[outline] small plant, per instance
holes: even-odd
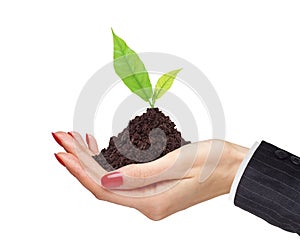
[[[139,57],[132,49],[128,47],[124,40],[117,36],[112,29],[114,48],[114,68],[116,73],[130,90],[145,101],[149,103],[151,107],[147,109],[145,113],[130,120],[126,128],[115,136],[110,137],[108,148],[103,148],[98,155],[92,156],[99,164],[103,168],[108,171],[112,171],[127,165],[136,163],[137,164],[149,162],[159,158],[180,147],[190,143],[181,136],[181,132],[176,129],[175,123],[158,108],[154,107],[156,100],[163,96],[170,88],[181,69],[171,71],[161,76],[158,80],[154,89],[149,79],[149,75],[143,63]],[[166,135],[161,135],[161,132],[151,132],[156,129],[160,130]]]
[[[177,75],[182,69],[173,70],[161,76],[158,80],[154,89],[154,91],[150,80],[149,75],[146,69],[144,64],[137,54],[130,48],[128,46],[125,41],[116,35],[112,29],[114,48],[114,67],[115,71],[125,84],[133,93],[137,95],[145,101],[149,103],[152,109],[154,107],[156,100],[163,96],[166,92],[172,85]]]

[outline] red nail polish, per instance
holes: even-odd
[[[123,183],[123,178],[121,173],[119,172],[113,172],[111,173],[106,175],[101,178],[101,182],[102,186],[106,187],[107,188],[115,188],[121,186]]]
[[[54,154],[55,157],[61,165],[65,166],[65,165],[61,158],[55,153]]]
[[[88,144],[89,142],[89,136],[90,135],[86,134],[86,140]]]
[[[70,132],[67,133],[74,138],[73,134]]]
[[[55,140],[58,144],[62,146],[62,143],[61,142],[55,133],[52,132],[52,135]]]

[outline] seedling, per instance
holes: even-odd
[[[176,129],[175,125],[170,118],[162,113],[158,108],[154,108],[156,100],[163,96],[170,88],[181,69],[171,71],[161,76],[158,80],[154,89],[150,81],[149,76],[144,64],[137,54],[126,44],[124,40],[117,36],[112,30],[114,45],[114,67],[115,71],[129,89],[145,101],[149,103],[151,108],[147,108],[146,112],[129,121],[128,126],[121,132],[115,136],[111,137],[107,148],[102,149],[98,155],[92,156],[105,170],[110,171],[120,168],[129,164],[150,162],[182,146],[191,143],[182,138],[180,131]],[[165,138],[158,134],[149,133],[158,128],[164,132]]]
[[[157,99],[161,97],[169,90],[173,83],[177,75],[182,69],[173,70],[161,76],[158,80],[156,84],[154,90],[153,88],[147,71],[144,64],[137,54],[128,46],[124,40],[115,34],[112,29],[114,48],[114,68],[116,73],[122,80],[129,89],[135,94],[150,104],[153,109]]]

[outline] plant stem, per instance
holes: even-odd
[[[152,109],[153,107],[154,109],[154,103],[149,99],[148,101]]]

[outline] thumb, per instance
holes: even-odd
[[[166,173],[162,173],[168,168],[166,166],[167,164],[165,159],[163,159],[160,164],[151,162],[142,164],[131,164],[121,168],[113,172],[108,173],[101,178],[101,183],[103,187],[113,189],[131,189],[140,188],[161,181],[166,180]]]
[[[156,183],[168,180],[173,180],[180,179],[187,173],[187,169],[191,168],[193,163],[188,163],[187,158],[187,154],[180,149],[177,149],[161,158],[148,163],[138,164],[133,164],[125,166],[113,172],[108,173],[101,178],[101,183],[103,187],[113,189],[134,189],[144,187]]]

